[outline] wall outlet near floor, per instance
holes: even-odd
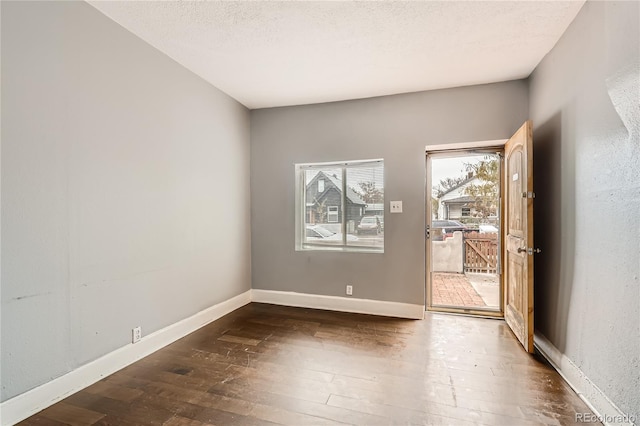
[[[142,333],[141,326],[140,328],[139,326],[132,329],[132,343],[136,343],[140,341],[142,337]]]
[[[351,285],[347,285],[346,288],[346,295],[352,295],[353,293],[353,286]]]

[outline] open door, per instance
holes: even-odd
[[[533,287],[534,283],[533,262],[533,254],[540,251],[533,248],[533,200],[535,196],[533,188],[532,121],[527,121],[509,140],[505,146],[505,173],[504,177],[505,187],[504,223],[505,229],[504,276],[504,310],[505,320],[527,352],[533,352],[534,325],[533,320]]]
[[[427,242],[426,249],[426,299],[428,311],[450,312],[503,318],[502,258],[501,251],[502,206],[500,202],[502,195],[503,146],[495,145],[490,147],[470,147],[451,151],[443,150],[439,152],[429,151],[427,155],[428,201],[426,207]]]

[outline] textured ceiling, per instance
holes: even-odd
[[[455,1],[402,2],[392,1],[307,1],[203,2],[181,1],[89,1],[95,8],[249,108],[257,108],[325,102],[526,78],[557,41],[583,5],[584,1],[535,1],[531,2]]]

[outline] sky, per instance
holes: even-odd
[[[476,163],[483,158],[483,156],[474,155],[474,156],[439,158],[433,158],[431,166],[432,174],[432,185],[436,187],[441,180],[447,178],[457,178],[466,175],[466,171],[463,163]]]
[[[440,181],[448,177],[452,178],[456,178],[467,175],[464,165],[466,163],[474,164],[485,158],[486,154],[477,154],[469,156],[461,156],[441,158],[432,158],[431,170],[432,172],[432,186],[436,187]]]

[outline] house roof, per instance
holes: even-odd
[[[307,184],[307,188],[310,186],[322,176],[326,179],[340,192],[342,191],[342,180],[333,175],[326,174],[326,173],[321,171]],[[367,203],[354,191],[347,185],[347,192],[346,194],[347,198],[351,203],[359,205],[366,205]]]
[[[465,203],[474,202],[477,200],[473,197],[469,196],[462,196],[464,197],[460,197],[446,200],[442,200],[442,203],[444,204]]]
[[[384,210],[384,203],[369,203],[368,205],[367,203],[366,210],[374,211],[372,210]]]
[[[440,198],[453,191],[456,190],[474,180],[477,179],[477,175],[472,175],[457,185],[449,189],[445,192],[440,195]]]

